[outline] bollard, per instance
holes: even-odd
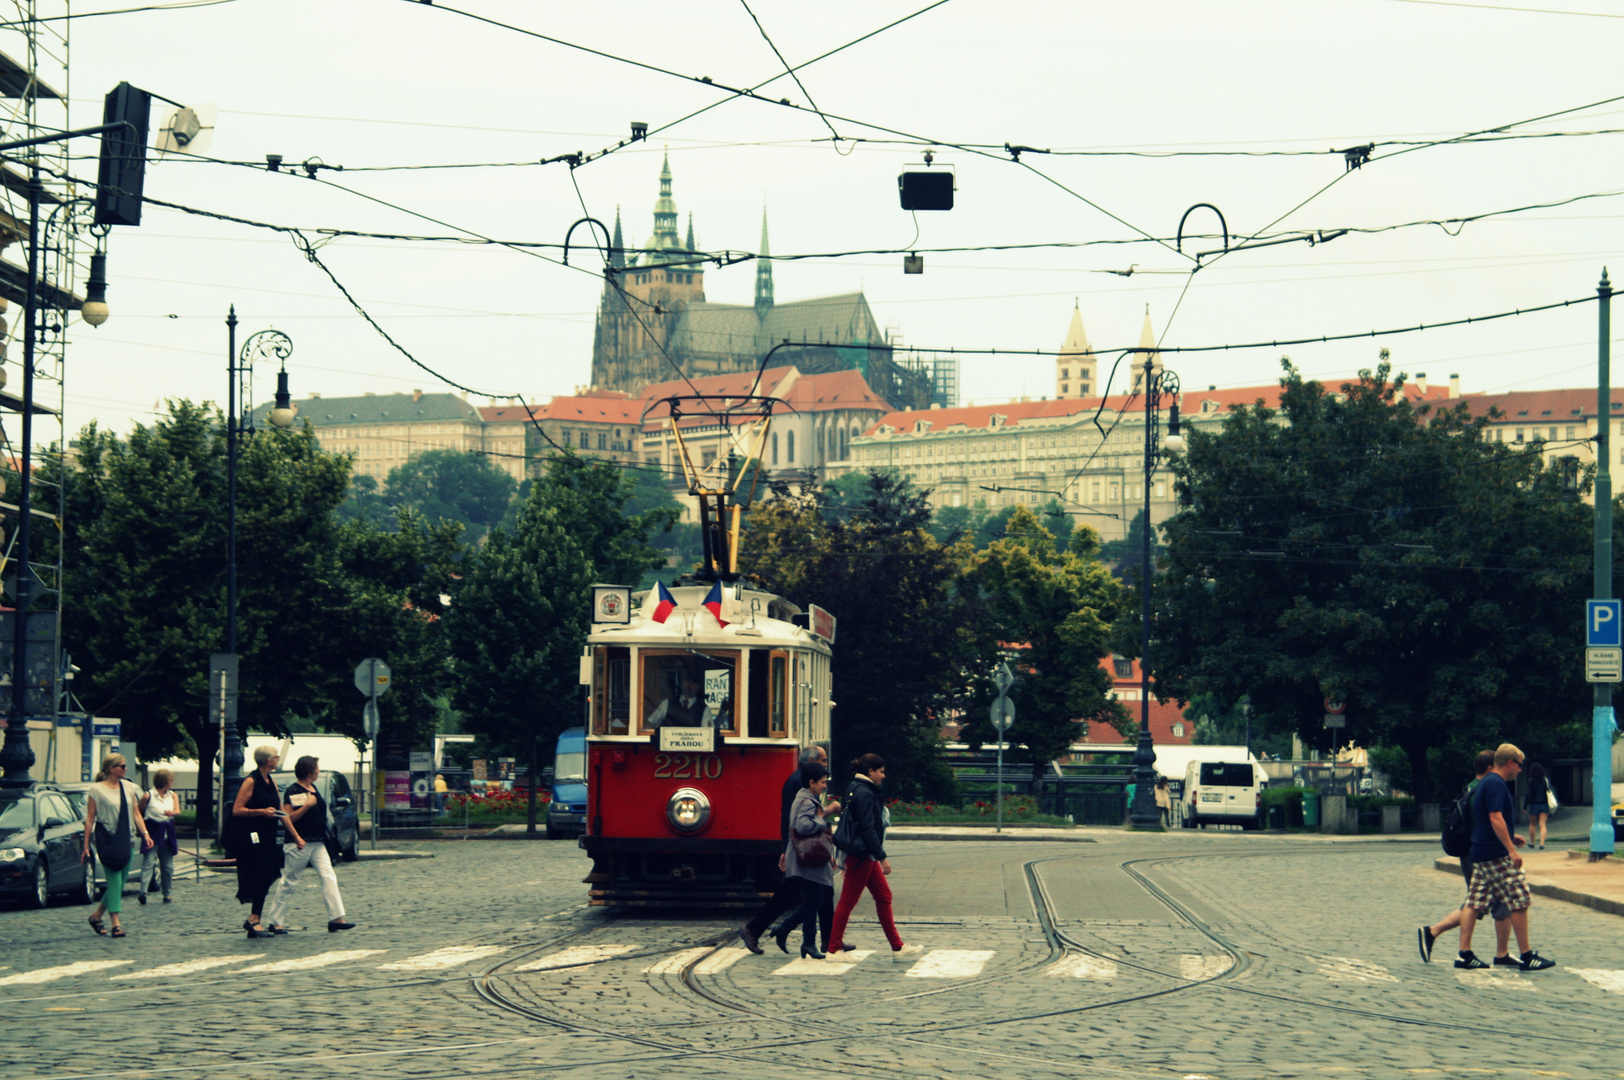
[[[1347,824],[1348,809],[1347,804],[1347,796],[1342,794],[1325,794],[1320,797],[1320,831],[1325,834],[1344,833],[1348,831]]]
[[[1397,805],[1387,805],[1381,807],[1381,825],[1383,834],[1396,834],[1400,832],[1401,807]]]
[[[1436,803],[1422,803],[1420,807],[1420,826],[1423,832],[1440,833],[1442,827],[1441,806]]]

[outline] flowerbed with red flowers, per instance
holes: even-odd
[[[455,792],[448,795],[446,803],[446,816],[454,820],[465,818],[471,822],[500,823],[524,822],[528,820],[529,794],[497,788],[487,792]],[[538,813],[550,799],[550,792],[537,791]]]

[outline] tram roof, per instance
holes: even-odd
[[[638,609],[627,625],[595,626],[589,640],[599,644],[617,643],[662,646],[702,641],[714,645],[728,644],[737,647],[803,647],[829,652],[828,642],[792,621],[803,609],[776,594],[742,585],[724,587],[723,617],[728,623],[723,627],[704,603],[713,588],[709,585],[678,586],[667,589],[676,603],[663,622],[655,620],[661,602],[658,589],[632,593]]]

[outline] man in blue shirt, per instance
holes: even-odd
[[[1508,785],[1520,772],[1524,753],[1508,742],[1495,749],[1494,767],[1486,774],[1472,795],[1473,833],[1470,857],[1473,863],[1473,878],[1461,924],[1461,948],[1455,967],[1467,970],[1489,968],[1470,948],[1475,921],[1498,900],[1511,910],[1510,920],[1521,951],[1520,959],[1497,954],[1493,965],[1515,967],[1522,971],[1541,971],[1555,966],[1554,961],[1541,957],[1529,947],[1528,910],[1531,900],[1518,849],[1525,840],[1513,833],[1511,825],[1515,820],[1515,803]]]

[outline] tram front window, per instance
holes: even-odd
[[[736,655],[698,655],[684,652],[677,654],[645,654],[642,687],[643,725],[645,730],[653,730],[663,726],[712,727],[730,731],[735,729],[735,709]]]

